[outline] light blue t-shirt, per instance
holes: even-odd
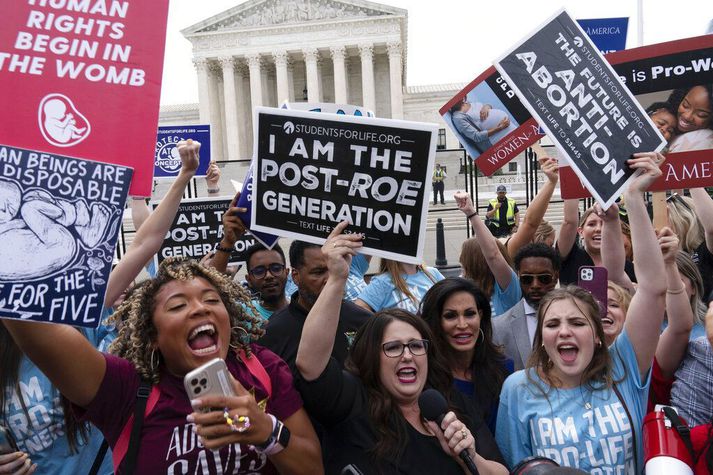
[[[528,369],[518,371],[506,379],[501,392],[496,431],[496,441],[507,464],[511,468],[525,458],[536,455],[547,457],[564,466],[574,467],[593,474],[625,474],[642,472],[633,468],[635,453],[638,459],[636,467],[643,468],[641,427],[646,408],[650,375],[642,382],[639,374],[636,356],[632,345],[624,330],[609,349],[613,364],[613,377],[632,417],[637,447],[635,452],[633,448],[632,423],[628,417],[624,406],[612,389],[591,390],[585,386],[568,389],[549,388],[533,371],[533,379],[546,391],[547,396],[528,380],[525,371],[532,371]]]
[[[423,271],[419,270],[414,274],[402,274],[407,287],[416,299],[416,303],[408,296],[401,293],[395,286],[390,275],[387,273],[380,274],[372,278],[370,282],[358,297],[366,303],[376,312],[382,310],[395,307],[415,313],[417,313],[419,305],[424,295],[431,287],[434,283],[444,279],[444,277],[436,268],[428,267],[427,270],[431,277],[427,276]]]
[[[19,370],[19,387],[29,418],[23,409],[18,395],[13,388],[5,388],[6,396],[5,412],[7,424],[17,444],[19,450],[28,453],[33,463],[37,464],[36,474],[76,475],[88,473],[104,438],[99,430],[91,425],[87,444],[78,446],[76,454],[70,455],[68,440],[65,433],[64,414],[58,390],[49,380],[27,357],[23,357]],[[104,351],[115,336],[111,328],[101,326],[97,329],[80,329],[96,348]],[[101,475],[113,474],[112,451],[108,450],[99,471]],[[111,313],[105,309],[102,315],[102,322]]]
[[[517,274],[511,269],[511,280],[506,289],[502,289],[496,280],[494,283],[493,294],[491,300],[491,308],[492,316],[496,317],[505,313],[522,299],[522,293]]]

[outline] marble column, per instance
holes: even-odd
[[[209,90],[209,99],[211,134],[211,160],[222,160],[226,158],[223,152],[223,123],[221,115],[220,98],[221,92],[219,87],[218,74],[220,71],[220,66],[212,62],[209,64],[209,81],[210,85]]]
[[[403,119],[403,97],[402,74],[402,50],[401,43],[388,43],[387,48],[389,61],[391,104],[391,119]]]
[[[317,48],[312,48],[303,50],[304,57],[306,68],[306,85],[308,92],[308,103],[315,103],[320,102],[321,94],[319,88],[319,70],[317,62],[319,54]]]
[[[236,101],[238,126],[239,158],[248,158],[252,156],[252,152],[249,148],[251,141],[251,137],[250,133],[252,120],[250,115],[249,100],[247,96],[247,88],[244,83],[247,73],[245,66],[236,62],[234,70]]]
[[[203,58],[193,59],[193,64],[196,69],[198,77],[199,116],[199,120],[201,124],[210,124],[210,105],[209,92],[210,88],[209,67],[208,61]]]
[[[263,105],[262,83],[261,64],[261,59],[259,54],[252,54],[247,56],[247,60],[249,68],[251,96],[251,107],[254,108]]]
[[[235,82],[235,61],[233,57],[221,57],[219,60],[222,68],[223,78],[223,86],[225,109],[225,125],[227,152],[227,156],[228,160],[237,160],[240,158],[237,104]]]
[[[288,61],[287,65],[288,87],[288,95],[290,103],[295,101],[294,73],[294,64],[292,61]]]
[[[374,70],[373,63],[373,44],[363,44],[359,46],[361,62],[362,88],[363,105],[366,109],[376,113],[375,92]]]
[[[335,103],[340,104],[348,104],[347,95],[347,85],[345,61],[345,56],[346,50],[345,46],[336,46],[330,48],[330,50],[333,62],[334,76],[334,87]]]
[[[272,53],[275,63],[276,73],[277,102],[278,106],[284,101],[289,99],[290,95],[289,92],[288,63],[288,56],[286,51],[278,51]]]

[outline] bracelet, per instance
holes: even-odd
[[[220,192],[220,188],[207,188],[207,192],[210,193],[218,193]]]
[[[667,294],[673,295],[677,295],[682,293],[686,291],[685,287],[682,287],[682,288],[675,290],[667,290]]]
[[[216,251],[227,253],[229,254],[232,253],[233,249],[229,248],[223,247],[219,244],[217,244],[215,248]]]
[[[468,218],[466,219],[471,219],[473,217],[478,215],[478,214],[477,210],[472,213],[466,216]]]

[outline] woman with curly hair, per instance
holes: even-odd
[[[191,474],[204,467],[211,473],[277,473],[312,473],[321,466],[319,444],[292,381],[288,366],[272,352],[249,342],[261,335],[256,318],[248,315],[243,305],[250,305],[250,297],[242,288],[214,269],[205,268],[196,261],[180,258],[169,258],[161,264],[156,277],[133,292],[113,315],[123,324],[110,349],[111,354],[100,353],[71,327],[24,322],[5,322],[18,344],[75,406],[76,411],[99,428],[113,449],[133,411],[141,381],[148,381],[158,389],[159,396],[152,411],[145,417],[135,469],[137,473],[171,473],[176,470]],[[191,404],[182,379],[188,372],[215,358],[224,359],[233,378],[232,385],[237,397],[205,397]],[[269,377],[270,385],[249,369],[247,360],[255,357]],[[286,428],[292,435],[280,445],[272,443],[273,433]],[[207,413],[192,412],[203,408]]]
[[[538,318],[532,353],[526,369],[516,372],[505,381],[501,394],[496,434],[496,440],[510,468],[532,455],[543,455],[563,465],[577,468],[594,473],[638,473],[643,466],[641,427],[646,408],[651,364],[656,348],[665,305],[666,284],[659,279],[643,279],[631,303],[623,330],[611,346],[607,346],[598,303],[589,292],[575,286],[552,290],[542,299],[537,314]],[[631,183],[625,194],[638,266],[644,276],[658,276],[664,274],[664,261],[643,200],[643,191],[661,175],[659,165],[664,159],[659,153],[634,154],[627,163],[634,170],[644,170]]]
[[[330,356],[339,324],[339,309],[348,275],[351,258],[362,247],[361,236],[353,234],[342,234],[348,223],[343,222],[336,226],[321,250],[327,256],[328,278],[304,325],[296,362],[300,375],[298,386],[311,415],[325,426],[326,468],[328,473],[455,474],[469,473],[458,455],[466,450],[481,474],[506,474],[499,451],[479,412],[452,388],[452,379],[437,346],[431,344],[433,338],[427,324],[420,318],[404,310],[394,308],[378,312],[361,327],[356,335],[344,372],[334,358]],[[448,408],[440,425],[425,420],[419,404],[420,395],[427,386],[444,394]]]
[[[474,402],[483,415],[490,430],[494,433],[500,390],[505,379],[514,369],[513,361],[505,356],[500,347],[493,343],[490,305],[484,294],[471,280],[459,277],[445,279],[434,285],[427,293],[422,302],[420,314],[428,324],[433,336],[433,344],[439,348],[446,358],[448,367],[454,379],[455,387]]]

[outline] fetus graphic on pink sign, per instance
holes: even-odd
[[[40,131],[47,142],[58,147],[68,147],[76,145],[88,137],[91,131],[91,126],[88,120],[78,109],[69,97],[58,93],[53,93],[44,97],[41,101],[38,108],[38,119]]]

